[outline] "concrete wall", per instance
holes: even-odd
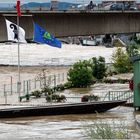
[[[36,14],[33,16],[34,21],[35,21],[39,24],[45,28],[56,36],[65,36],[84,35],[98,34],[117,33],[127,33],[140,32],[140,13],[125,13],[120,12],[116,13],[76,13],[50,14],[46,14],[42,15]]]
[[[32,13],[32,17],[28,16],[24,16],[20,18],[20,26],[24,28],[26,32],[26,39],[31,39],[33,36],[33,21],[37,22],[37,23],[49,32],[56,36],[57,37],[69,36],[86,35],[100,34],[115,33],[129,33],[140,32],[140,12],[112,12],[65,12],[57,12],[53,11],[51,14],[51,12],[45,13]],[[0,16],[0,22],[1,26],[0,35],[0,41],[5,40],[6,40],[6,29],[4,19],[4,17]],[[16,23],[16,17],[12,16],[6,16],[7,19]]]

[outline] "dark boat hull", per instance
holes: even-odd
[[[125,103],[127,101],[105,101],[103,102],[88,102],[82,103],[68,104],[54,105],[46,106],[28,107],[11,108],[5,109],[1,109],[0,112],[0,118],[8,118],[19,117],[36,116],[54,115],[58,115],[73,114],[86,114],[100,112],[104,112],[111,109],[116,107]]]

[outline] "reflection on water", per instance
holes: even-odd
[[[123,107],[118,107],[116,108],[104,113],[94,114],[74,115],[70,115],[52,116],[32,117],[24,118],[4,119],[0,120],[0,139],[5,140],[12,139],[16,140],[17,139],[23,139],[27,140],[36,139],[36,140],[41,139],[60,140],[58,139],[65,140],[71,140],[75,139],[79,140],[83,140],[88,139],[83,136],[84,125],[91,124],[95,121],[105,121],[105,122],[109,120],[114,121],[120,121],[124,120],[130,127],[130,129],[135,130],[136,128],[134,113],[133,114],[134,109],[133,108]]]

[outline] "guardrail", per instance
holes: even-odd
[[[105,96],[103,99],[103,101],[110,100],[108,101],[119,100],[127,100],[127,103],[133,103],[133,92],[129,90],[125,90],[123,91],[109,91]]]
[[[24,80],[26,81],[21,82],[20,96],[23,96],[27,94],[28,93],[30,93],[35,90],[39,90],[46,86],[53,87],[57,86],[57,85],[65,83],[67,80],[67,73],[58,73],[60,74],[55,74],[51,75],[38,77],[34,79]],[[12,103],[13,101],[13,103],[18,101],[19,97],[18,89],[18,85],[17,83],[13,83],[12,81],[12,77],[11,76],[11,80],[10,84],[4,84],[2,88],[1,86],[0,93],[0,103],[3,104]]]

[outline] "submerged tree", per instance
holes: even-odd
[[[92,82],[95,82],[95,79],[103,79],[106,74],[105,60],[103,56],[102,58],[101,55],[98,59],[95,57],[92,58],[92,59],[76,62],[68,72],[68,80],[72,85],[74,87],[86,87],[94,83]]]
[[[99,56],[98,60],[96,57],[93,57],[92,60],[92,70],[93,76],[97,79],[103,79],[105,77],[106,73],[105,59],[104,57]]]
[[[130,58],[131,57],[132,57],[139,54],[140,42],[140,37],[135,34],[134,34],[130,37],[129,41],[130,39],[130,43],[127,45],[126,50]]]
[[[136,44],[133,43],[133,44],[128,45],[126,48],[127,54],[128,52],[129,57],[132,57],[139,54],[139,51],[138,50],[140,46]]]
[[[128,52],[125,52],[122,48],[118,47],[120,48],[117,48],[115,52],[113,53],[112,57],[113,65],[117,72],[119,73],[123,73],[128,72],[132,69],[132,65],[130,61],[130,59],[127,53]]]
[[[82,61],[80,61],[75,63],[72,67],[72,68],[69,69],[68,74],[68,81],[72,83],[72,86],[77,87],[86,87],[90,85],[91,85],[92,81],[93,83],[93,78],[91,66],[90,62],[86,60]]]

